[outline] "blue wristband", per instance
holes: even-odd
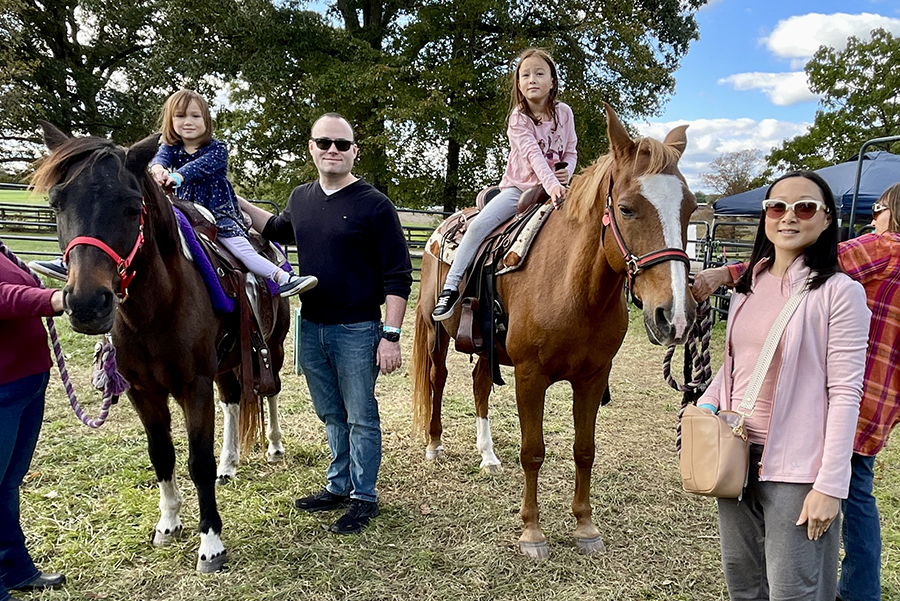
[[[390,326],[384,325],[381,329],[385,332],[395,333],[399,334],[402,332],[401,328]]]
[[[714,415],[718,412],[716,407],[708,403],[704,403],[702,404],[697,405],[698,408],[706,408],[710,410]]]
[[[184,179],[182,175],[176,172],[170,172],[169,175],[171,178],[175,179],[175,182],[174,187],[176,188],[180,187],[183,183]]]

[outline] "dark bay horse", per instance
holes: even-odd
[[[157,151],[158,136],[151,136],[126,150],[97,137],[69,138],[50,124],[42,124],[46,142],[51,151],[34,173],[33,184],[38,191],[48,191],[50,206],[56,211],[60,247],[66,250],[69,274],[63,293],[66,312],[75,331],[88,334],[112,333],[121,372],[131,386],[128,395],[146,430],[150,458],[159,483],[161,516],[156,526],[154,544],[166,545],[183,532],[180,514],[182,498],[174,476],[175,459],[168,396],[174,397],[184,413],[189,443],[189,471],[198,494],[200,543],[197,569],[202,572],[216,571],[226,563],[226,552],[221,539],[222,523],[216,504],[216,462],[214,452],[215,411],[213,388],[214,381],[226,408],[224,460],[238,437],[234,422],[240,401],[243,416],[257,416],[261,410],[258,397],[243,398],[239,378],[240,344],[217,346],[226,334],[237,339],[238,310],[226,315],[215,311],[200,272],[183,251],[173,206],[147,172],[147,165]],[[289,327],[290,315],[288,299],[277,299],[269,346],[277,387],[281,388],[278,374],[283,362],[283,342]],[[240,419],[245,430],[256,420]],[[226,466],[222,476],[233,475],[232,467]]]
[[[685,126],[671,131],[663,143],[649,138],[631,139],[610,106],[606,106],[610,152],[574,178],[563,207],[553,213],[533,245],[522,269],[498,277],[497,290],[509,316],[505,363],[515,366],[515,389],[522,439],[520,457],[526,478],[521,513],[524,525],[519,548],[527,555],[540,558],[548,556],[547,542],[540,528],[537,495],[538,475],[545,453],[542,425],[546,389],[554,382],[568,380],[573,388],[575,487],[572,510],[576,518],[575,540],[582,553],[595,554],[605,550],[599,531],[591,520],[590,483],[595,451],[594,431],[598,409],[607,386],[612,360],[624,338],[629,321],[624,286],[627,280],[643,306],[644,325],[651,342],[663,345],[684,342],[694,321],[696,306],[688,286],[689,259],[684,252],[688,221],[697,204],[676,165],[686,145]],[[446,352],[459,324],[459,313],[436,326],[430,316],[449,267],[436,258],[436,250],[427,248],[423,258],[412,362],[415,427],[426,434],[428,459],[442,455],[441,401],[447,376]],[[491,379],[489,363],[480,356],[473,373],[479,447],[484,468],[496,472],[500,465],[493,452],[487,416]]]

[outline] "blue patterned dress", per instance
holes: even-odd
[[[226,146],[217,140],[213,139],[192,154],[187,153],[182,142],[171,145],[161,144],[157,153],[150,165],[158,164],[171,172],[176,172],[184,178],[183,184],[174,191],[180,199],[197,203],[211,211],[215,217],[219,237],[227,238],[241,236],[246,237],[243,222],[235,192],[227,178],[228,160],[228,151]]]

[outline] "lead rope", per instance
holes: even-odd
[[[675,442],[676,452],[680,452],[681,446],[681,421],[685,408],[689,405],[694,404],[706,389],[712,378],[709,346],[712,326],[712,315],[709,300],[698,304],[696,318],[685,345],[685,377],[687,378],[688,366],[690,362],[690,380],[680,385],[671,375],[671,362],[675,349],[675,345],[669,346],[666,352],[663,363],[663,376],[672,388],[683,393],[681,407],[679,411]]]
[[[46,322],[61,378],[71,406],[77,417],[88,427],[98,428],[106,421],[112,404],[116,402],[121,394],[129,388],[129,384],[118,371],[111,336],[107,334],[103,343],[99,342],[95,345],[94,362],[94,371],[92,375],[92,384],[99,390],[103,389],[103,398],[99,415],[95,420],[86,415],[78,400],[68,374],[53,317],[46,317]],[[40,288],[44,288],[43,283],[0,239],[0,251],[21,269],[30,275]]]

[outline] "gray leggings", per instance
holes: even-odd
[[[807,524],[796,525],[806,496],[813,485],[765,481],[759,482],[757,466],[761,456],[761,448],[754,444],[751,448],[749,481],[742,500],[718,499],[720,539],[722,554],[722,561],[731,600],[776,601],[834,601],[836,594],[840,533],[840,516],[816,542],[807,538]]]
[[[488,203],[469,225],[458,248],[443,288],[457,290],[462,277],[475,258],[477,250],[490,233],[506,221],[515,216],[518,200],[522,193],[517,187],[503,189],[494,197]]]

